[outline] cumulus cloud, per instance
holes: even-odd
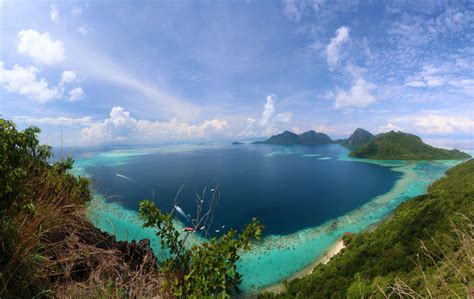
[[[458,116],[429,115],[421,116],[413,117],[414,125],[419,128],[422,132],[427,133],[437,133],[446,134],[455,132],[474,133],[474,119],[468,117]]]
[[[77,81],[77,74],[73,71],[63,71],[59,84],[56,86],[50,86],[44,78],[38,78],[40,71],[36,66],[23,67],[15,64],[12,69],[4,69],[4,61],[0,61],[0,88],[2,88],[8,92],[18,94],[37,101],[43,103],[53,100],[59,99],[64,97],[64,85],[70,83]],[[70,101],[78,101],[84,97],[84,91],[79,87],[69,90],[67,99]]]
[[[62,84],[66,84],[74,82],[77,80],[77,73],[73,71],[70,71],[66,70],[65,72],[64,70],[61,76],[61,80],[60,83]]]
[[[22,67],[15,64],[11,70],[4,69],[4,63],[0,60],[0,86],[4,88],[7,91],[13,93],[17,93],[23,96],[43,102],[45,102],[60,98],[61,94],[57,87],[50,87],[44,78],[38,79],[37,76],[39,69],[35,67]]]
[[[85,94],[81,87],[76,87],[78,88],[71,89],[68,93],[68,100],[72,102],[78,101],[83,99]]]
[[[112,108],[108,118],[101,122],[93,124],[85,128],[81,131],[81,135],[84,141],[103,142],[137,141],[138,142],[142,141],[175,140],[189,140],[207,138],[219,133],[223,133],[227,129],[228,125],[226,121],[218,119],[206,120],[199,124],[193,125],[183,122],[181,122],[174,118],[168,122],[142,120],[138,120],[130,115],[123,107],[117,106]]]
[[[342,26],[336,30],[335,35],[330,41],[330,43],[326,46],[325,50],[325,54],[328,66],[332,71],[336,67],[340,59],[340,54],[341,46],[345,43],[349,41],[349,33],[350,29],[346,26]]]
[[[17,52],[28,56],[38,63],[46,65],[58,63],[65,59],[64,48],[62,41],[52,39],[49,32],[41,33],[37,31],[32,29],[23,30],[18,33],[18,37],[19,41],[17,47]]]
[[[374,84],[365,80],[362,78],[357,78],[355,84],[351,86],[350,90],[347,91],[339,89],[336,91],[335,98],[335,108],[354,107],[365,107],[371,104],[376,102],[376,97],[371,93],[377,86]]]
[[[56,5],[52,4],[50,6],[50,17],[53,22],[58,23],[59,23],[59,12]]]
[[[264,126],[268,124],[275,113],[274,102],[275,95],[271,94],[273,95],[269,95],[266,97],[266,101],[263,112],[262,113],[262,117],[259,124]]]

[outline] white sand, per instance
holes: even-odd
[[[286,279],[288,281],[292,280],[296,278],[301,278],[310,274],[311,274],[316,266],[321,263],[323,264],[327,264],[333,256],[337,255],[345,246],[343,240],[339,239],[322,257],[317,260],[312,264],[304,268]],[[285,289],[284,281],[275,284],[261,289],[257,293],[268,292],[277,293],[282,293]]]

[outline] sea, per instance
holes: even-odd
[[[310,146],[288,146],[253,144],[211,144],[164,145],[158,146],[112,146],[69,148],[61,150],[60,156],[72,155],[75,159],[74,174],[88,176],[92,182],[91,187],[95,195],[89,211],[89,217],[96,226],[115,235],[119,239],[128,240],[149,238],[158,258],[166,258],[166,252],[159,247],[153,229],[143,228],[137,212],[141,200],[150,199],[166,213],[174,210],[175,224],[180,228],[191,226],[201,207],[200,215],[212,205],[212,223],[208,222],[190,238],[189,244],[203,242],[212,237],[218,237],[232,228],[240,230],[255,217],[265,226],[262,239],[254,244],[250,251],[240,253],[242,257],[238,264],[239,272],[243,275],[242,290],[248,294],[281,282],[318,260],[345,232],[356,233],[375,225],[389,215],[403,201],[426,192],[428,186],[460,161],[381,161],[349,158],[349,149],[337,144]]]

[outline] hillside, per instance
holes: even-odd
[[[474,281],[474,264],[472,258],[474,251],[473,226],[474,210],[474,159],[447,170],[446,177],[438,180],[429,189],[428,194],[416,197],[400,205],[391,217],[372,230],[344,237],[346,248],[326,265],[318,265],[309,276],[289,282],[286,292],[278,295],[265,294],[260,297],[293,298],[359,298],[374,295],[378,297],[431,297],[440,298],[455,297],[466,298],[468,294],[473,295]]]
[[[323,133],[318,133],[312,130],[310,130],[299,135],[289,131],[284,131],[283,133],[271,136],[270,138],[264,141],[254,142],[254,144],[265,144],[286,145],[293,145],[297,144],[306,145],[315,145],[328,144],[332,142],[331,138],[327,135]]]
[[[425,144],[418,136],[406,133],[390,131],[390,132],[377,135],[374,139],[365,145],[351,152],[349,156],[353,157],[370,159],[391,160],[437,160],[460,159],[466,159],[471,157],[467,154],[458,150],[449,150],[438,148]]]
[[[342,144],[346,146],[353,146],[357,147],[362,146],[366,144],[371,141],[374,137],[374,135],[366,130],[359,128],[357,128],[351,135],[348,139],[343,142]]]

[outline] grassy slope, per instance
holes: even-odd
[[[160,294],[159,284],[161,279],[156,273],[154,259],[150,259],[151,254],[147,253],[148,262],[142,255],[137,258],[139,248],[124,242],[115,242],[114,238],[101,232],[90,223],[86,216],[86,209],[91,197],[87,179],[74,177],[69,171],[73,163],[72,159],[65,159],[50,165],[47,161],[51,154],[51,147],[39,145],[37,137],[39,129],[33,127],[18,132],[13,123],[0,118],[0,208],[0,298],[11,298],[56,297],[60,298],[75,297],[80,298],[135,297],[150,296]]]
[[[414,135],[400,132],[391,131],[383,134],[377,135],[375,139],[358,149],[357,149],[350,153],[350,156],[361,158],[389,160],[434,160],[457,159],[466,159],[470,157],[468,154],[455,150],[449,150],[433,147],[422,142],[420,138]]]
[[[471,159],[449,170],[447,176],[435,182],[429,189],[428,194],[416,197],[402,204],[395,210],[394,215],[382,223],[373,231],[360,233],[345,238],[346,248],[326,265],[318,265],[310,276],[290,281],[286,292],[277,296],[283,298],[316,298],[367,297],[371,295],[382,298],[382,291],[388,296],[398,297],[399,294],[417,293],[427,297],[429,291],[435,297],[453,297],[455,293],[462,298],[474,290],[474,266],[472,257],[474,253],[473,231],[474,207],[474,160]],[[262,296],[272,297],[268,294]]]

